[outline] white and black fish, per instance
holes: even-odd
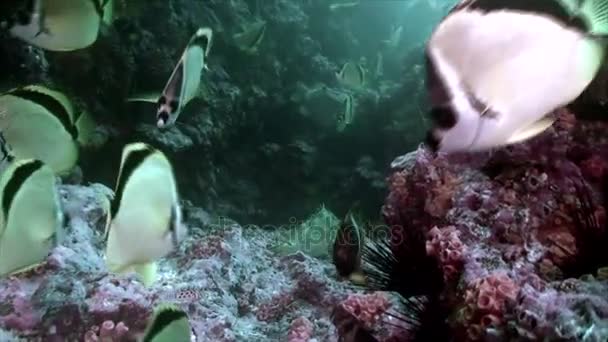
[[[209,28],[199,28],[190,40],[177,64],[174,69],[165,87],[160,96],[155,98],[145,97],[134,97],[127,100],[132,101],[156,102],[158,106],[156,117],[156,123],[158,128],[165,128],[173,125],[183,110],[190,101],[198,95],[202,72],[206,67],[206,62],[212,43],[212,30]]]
[[[352,123],[354,119],[355,110],[354,101],[353,95],[349,93],[343,93],[342,97],[343,111],[338,112],[336,120],[337,120],[337,130],[340,132],[344,131],[344,129]]]
[[[376,78],[381,78],[384,74],[384,68],[383,55],[379,50],[377,53],[376,63],[375,74]]]
[[[237,33],[233,35],[233,40],[236,46],[240,49],[246,52],[251,53],[255,53],[262,41],[265,35],[266,27],[266,21],[259,21],[248,25],[244,28],[242,32]]]
[[[113,0],[26,0],[24,5],[14,16],[8,24],[10,33],[14,36],[31,44],[47,50],[56,51],[68,51],[86,48],[96,41],[102,21],[111,21],[111,9]]]
[[[151,284],[156,278],[156,260],[163,257],[176,248],[187,234],[182,222],[176,182],[170,162],[162,152],[144,143],[132,143],[124,147],[114,197],[111,202],[109,225],[106,229],[107,240],[106,255],[106,263],[110,271],[117,273],[136,272],[145,285]]]
[[[28,270],[43,263],[52,249],[56,246],[63,220],[53,171],[41,161],[32,159],[18,161],[10,165],[2,174],[0,178],[0,220],[0,277]]]
[[[154,313],[147,326],[142,342],[190,342],[192,333],[187,314],[182,310],[176,306],[164,304],[166,305],[159,305],[154,311]]]
[[[0,95],[0,130],[9,147],[10,154],[18,160],[25,159],[39,159],[49,166],[57,173],[64,173],[73,168],[79,158],[79,143],[89,140],[87,135],[93,132],[79,129],[79,124],[82,120],[75,118],[74,107],[67,97],[62,93],[42,86],[31,85],[14,89]]]
[[[356,7],[360,4],[359,0],[355,1],[351,1],[341,2],[331,3],[329,7],[330,11],[336,11],[336,10],[352,8]]]
[[[336,73],[336,77],[341,85],[348,87],[352,89],[358,89],[362,88],[365,84],[365,78],[366,74],[365,70],[361,64],[359,63],[346,62],[338,73]]]
[[[432,148],[441,151],[480,151],[524,141],[544,131],[554,122],[550,114],[558,108],[569,104],[580,96],[590,84],[603,64],[605,53],[604,37],[608,32],[608,0],[545,0],[541,1],[499,0],[466,0],[456,6],[434,30],[426,48],[427,87],[430,97],[434,127],[428,134],[427,141]]]
[[[397,48],[401,40],[403,28],[400,24],[399,26],[393,27],[389,39],[382,42],[386,45],[385,46],[392,49]]]

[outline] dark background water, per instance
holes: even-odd
[[[247,223],[274,224],[287,222],[292,216],[301,219],[323,203],[340,217],[355,204],[370,219],[377,219],[385,194],[384,180],[391,160],[417,147],[425,131],[422,58],[424,44],[432,28],[448,9],[449,4],[435,5],[426,1],[362,1],[354,8],[330,11],[326,0],[218,1],[171,0],[167,1],[134,1],[125,14],[103,31],[95,46],[68,54],[40,51],[5,35],[1,41],[4,52],[0,65],[8,88],[17,82],[42,83],[63,90],[83,108],[89,111],[110,135],[108,143],[99,151],[83,153],[80,164],[87,182],[101,182],[113,188],[117,174],[122,146],[129,141],[144,140],[165,151],[173,162],[182,196],[220,215],[226,215]],[[138,91],[161,90],[190,36],[200,26],[208,26],[215,30],[208,71],[203,77],[202,98],[192,102],[179,119],[175,128],[162,132],[153,127],[155,111],[154,105],[128,104],[123,99]],[[354,122],[343,133],[335,129],[336,106],[322,96],[298,102],[291,99],[300,83],[311,87],[319,82],[339,90],[335,75],[345,61],[365,60],[369,78],[365,88],[355,93],[356,111]],[[267,21],[266,34],[256,54],[247,54],[236,47],[230,37],[257,18]],[[403,28],[400,44],[391,50],[383,43],[400,24]],[[384,77],[373,77],[378,51],[384,56]]]

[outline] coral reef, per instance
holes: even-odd
[[[510,146],[491,152],[462,155],[431,154],[424,146],[408,155],[398,158],[393,164],[395,171],[389,179],[390,193],[382,212],[388,224],[398,226],[415,224],[425,230],[427,253],[437,258],[447,285],[439,299],[449,311],[447,322],[453,339],[466,341],[529,340],[606,340],[608,282],[602,278],[602,266],[606,266],[605,249],[606,234],[604,209],[599,201],[600,194],[606,196],[605,143],[599,132],[608,128],[605,123],[580,121],[566,109],[558,111],[556,124],[546,132],[522,144]]]
[[[190,236],[180,248],[160,263],[160,278],[149,288],[144,287],[133,275],[118,276],[107,272],[102,258],[104,209],[108,189],[98,183],[87,186],[61,185],[60,190],[64,212],[68,219],[61,245],[55,248],[44,265],[27,273],[0,280],[0,327],[20,338],[28,340],[61,341],[71,340],[102,341],[132,341],[142,334],[155,306],[159,304],[173,303],[187,312],[197,341],[258,341],[283,340],[288,337],[293,341],[335,341],[338,335],[330,320],[332,309],[352,291],[346,283],[338,281],[332,265],[299,252],[283,257],[272,252],[280,233],[251,226],[246,228],[226,219],[211,220],[200,215],[189,215]],[[187,212],[196,213],[195,207],[186,207]]]

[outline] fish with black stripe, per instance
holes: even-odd
[[[355,103],[353,95],[349,93],[342,93],[342,98],[343,110],[338,112],[336,115],[336,128],[338,132],[341,132],[353,122],[355,113]]]
[[[342,85],[352,89],[360,89],[365,86],[366,80],[366,71],[361,63],[345,62],[340,71],[336,73],[336,77],[339,83]]]
[[[126,145],[123,151],[114,197],[111,202],[110,215],[106,229],[107,242],[106,251],[106,263],[110,272],[123,273],[135,271],[146,286],[152,284],[156,278],[156,260],[165,256],[177,247],[187,234],[186,229],[182,223],[182,215],[178,200],[178,194],[171,163],[163,153],[149,145],[139,142]]]
[[[69,51],[86,48],[95,42],[98,36],[100,28],[102,22],[111,23],[113,0],[26,0],[4,23],[12,35],[32,45],[51,51]]]
[[[56,187],[56,180],[53,171],[40,160],[29,159],[16,162],[10,165],[2,174],[0,178],[0,201],[1,205],[0,218],[0,277],[29,270],[43,263],[48,255],[61,237],[60,230],[63,223],[63,219]]]
[[[141,342],[190,342],[192,333],[187,314],[184,311],[173,305],[164,304],[158,306],[149,322]]]
[[[95,127],[82,125],[89,118],[87,114],[76,115],[73,105],[63,93],[38,85],[29,85],[8,91],[0,96],[0,130],[9,147],[10,154],[17,160],[34,158],[42,161],[53,169],[56,173],[61,174],[70,171],[77,162],[79,154],[79,145],[88,143]]]
[[[160,96],[152,95],[140,95],[127,99],[131,102],[155,102],[158,106],[156,117],[156,124],[158,128],[167,128],[174,124],[177,119],[188,103],[198,95],[203,70],[207,69],[206,61],[211,47],[213,33],[210,28],[199,28],[190,40],[182,55],[172,73],[165,87]]]
[[[605,60],[606,50],[605,39],[608,32],[608,0],[467,0],[460,3],[441,21],[432,34],[426,48],[427,89],[430,96],[433,127],[428,133],[427,142],[435,150],[447,152],[468,151],[481,151],[525,141],[545,131],[555,120],[552,114],[556,109],[571,104],[586,90],[597,75]]]

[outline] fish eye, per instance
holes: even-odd
[[[432,119],[438,127],[447,129],[453,127],[456,123],[456,117],[453,112],[450,108],[442,107],[436,107],[431,110],[430,115]]]
[[[158,100],[158,105],[164,105],[166,102],[166,98],[165,96],[161,96]]]
[[[173,112],[178,108],[179,102],[176,100],[172,100],[169,105],[171,109],[172,113]]]

